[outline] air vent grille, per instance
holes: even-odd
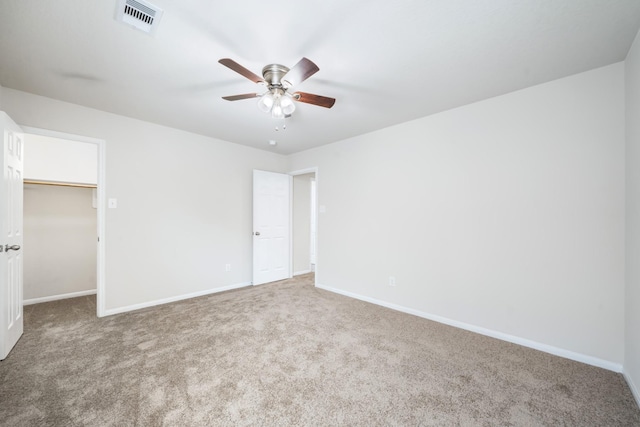
[[[155,15],[155,11],[133,0],[127,0],[124,13],[134,18],[142,21],[147,24],[152,25]]]
[[[163,11],[157,7],[143,0],[119,0],[116,19],[137,29],[150,34],[154,34],[160,19],[163,13]]]

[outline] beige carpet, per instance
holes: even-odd
[[[0,364],[0,424],[8,426],[333,426],[337,425],[482,426],[640,426],[640,411],[621,375],[315,289],[309,274],[296,279],[219,294],[101,319],[95,317],[95,298],[86,297],[25,307],[25,333],[9,357]]]

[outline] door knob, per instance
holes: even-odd
[[[7,252],[11,250],[15,250],[16,251],[20,249],[20,246],[18,245],[13,245],[9,246],[8,244],[6,245],[5,246],[5,252]]]
[[[260,236],[260,232],[256,232],[254,233],[256,236]]]

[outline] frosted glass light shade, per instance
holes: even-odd
[[[268,92],[261,96],[261,97],[258,102],[258,108],[262,111],[266,113],[270,112],[274,104],[274,100],[273,95],[269,92]]]
[[[285,116],[286,115],[290,115],[294,112],[296,107],[295,104],[290,97],[285,95],[280,98],[280,105]]]
[[[290,115],[295,111],[296,107],[290,95],[280,88],[273,88],[261,96],[258,102],[258,108],[265,113],[271,113],[271,116],[276,119],[282,119]]]
[[[271,112],[273,118],[278,119],[284,118],[284,116],[283,109],[281,103],[281,97],[280,99],[276,99],[276,100],[273,105]]]

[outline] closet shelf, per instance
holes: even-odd
[[[96,184],[77,183],[61,182],[48,181],[36,180],[24,179],[23,182],[25,184],[46,185],[59,186],[73,187],[90,188],[97,188]]]

